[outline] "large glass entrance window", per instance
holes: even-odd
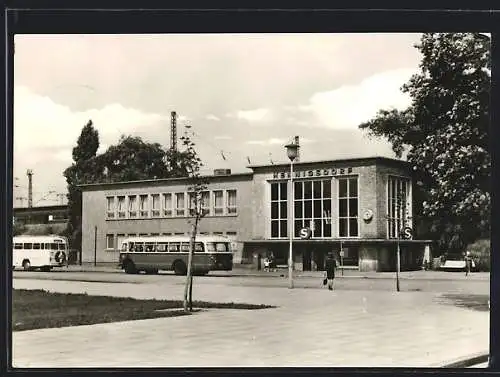
[[[275,183],[271,183],[271,238],[287,238],[287,182],[277,182]]]
[[[331,211],[332,205],[331,179],[326,179],[322,180],[294,181],[294,237],[299,237],[300,229],[304,227],[310,227],[312,224],[312,238],[328,238],[332,237]]]
[[[387,210],[388,214],[388,238],[398,238],[400,234],[400,230],[406,226],[411,226],[411,209],[412,205],[411,200],[411,185],[409,179],[400,177],[389,176],[388,181],[388,198],[387,202],[388,206]]]

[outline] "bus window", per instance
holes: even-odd
[[[60,243],[59,246],[59,250],[66,250],[66,244],[62,243]]]
[[[157,245],[157,251],[160,252],[166,252],[167,250],[167,243],[165,242],[159,242]]]
[[[195,252],[204,252],[204,246],[202,242],[196,242],[195,245]]]
[[[179,252],[180,246],[181,245],[177,242],[172,242],[168,244],[168,251],[171,252]]]
[[[38,250],[40,250],[40,243],[33,243],[33,249]]]
[[[136,243],[135,246],[135,252],[143,252],[144,248],[144,244],[142,243]]]
[[[32,249],[32,243],[24,243],[23,248],[26,250]]]
[[[190,247],[189,243],[185,242],[182,242],[181,245],[181,252],[189,252],[190,248]]]
[[[156,251],[156,247],[154,246],[156,246],[154,242],[146,242],[145,245],[145,251],[148,252],[154,252]]]
[[[122,251],[125,252],[128,250],[127,243],[128,242],[123,242],[121,248]]]
[[[14,245],[14,249],[23,249],[23,244],[21,243],[15,243]]]
[[[58,250],[58,244],[56,243],[51,243],[50,246],[51,246],[51,250]]]
[[[228,252],[229,250],[229,243],[223,242],[209,242],[208,244],[207,242],[207,247],[208,251],[224,252]]]
[[[44,250],[44,243],[41,243],[40,246],[41,249]]]
[[[129,244],[129,248],[128,251],[133,252],[135,249],[134,242],[130,242]]]
[[[45,243],[45,248],[46,250],[50,250],[50,243]]]

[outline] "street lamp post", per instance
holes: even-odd
[[[288,218],[290,219],[289,230],[289,253],[288,268],[289,288],[292,289],[293,287],[293,238],[294,230],[293,201],[294,197],[293,178],[293,164],[298,154],[299,144],[292,143],[285,146],[287,151],[287,155],[290,160],[290,189],[289,212]]]

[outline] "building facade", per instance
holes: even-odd
[[[412,177],[408,164],[400,160],[378,157],[368,158],[294,163],[292,186],[288,164],[250,166],[251,173],[206,176],[208,183],[203,199],[207,214],[200,222],[198,233],[224,235],[231,239],[235,250],[235,263],[247,264],[258,268],[263,257],[273,254],[278,265],[286,265],[288,260],[289,232],[293,231],[293,250],[294,268],[298,270],[322,270],[327,251],[334,251],[340,263],[365,271],[393,271],[396,267],[396,248],[401,247],[401,270],[418,269],[423,262],[424,251],[431,241],[417,240],[412,231]],[[117,262],[120,241],[130,235],[164,235],[189,234],[189,181],[183,178],[83,185],[82,252],[84,262]]]

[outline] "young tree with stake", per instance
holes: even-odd
[[[183,145],[186,149],[184,153],[190,163],[186,167],[188,178],[190,185],[188,189],[189,193],[189,214],[190,218],[188,222],[191,226],[190,248],[188,258],[187,275],[184,293],[183,307],[186,312],[192,311],[192,295],[193,273],[193,257],[195,246],[196,237],[200,220],[205,216],[204,205],[202,197],[202,193],[207,187],[207,182],[200,174],[200,169],[203,165],[195,149],[195,145],[190,138],[188,134],[189,125],[187,126],[184,134],[180,139]]]

